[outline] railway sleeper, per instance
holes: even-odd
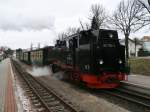
[[[42,107],[36,110],[39,112],[45,112],[46,109]]]
[[[55,107],[50,107],[51,110],[60,111],[65,110],[64,106],[53,106]]]
[[[45,93],[49,93],[45,90],[39,90],[36,88],[35,88],[37,91],[44,94]]]
[[[24,89],[26,90],[27,89],[28,90],[29,89],[28,85],[24,84],[23,85]]]
[[[32,80],[32,82],[37,89],[42,89],[44,88],[40,85],[34,80]]]
[[[42,97],[43,100],[48,100],[54,98],[52,97],[43,97],[45,98]]]
[[[41,94],[43,96],[49,96],[49,93],[38,93]]]
[[[38,98],[34,96],[29,99],[34,100]]]
[[[52,95],[47,95],[49,96],[43,96],[43,98],[52,98]]]
[[[48,103],[48,106],[51,106],[60,105],[60,102],[59,101],[56,101]]]
[[[36,107],[41,107],[42,105],[40,102],[33,105]]]
[[[34,93],[27,93],[29,97],[34,97],[34,94],[33,96]]]
[[[33,104],[39,103],[39,100],[35,99],[37,100],[32,100]]]
[[[42,92],[42,91],[44,92],[47,91],[42,88],[36,88],[37,90]]]
[[[30,90],[26,91],[27,94],[32,94],[34,93]]]
[[[28,88],[24,90],[27,92],[32,92],[31,89]]]
[[[52,102],[57,100],[53,98],[54,99],[50,98],[52,99],[43,100],[47,103]]]
[[[29,97],[31,97],[35,96],[33,93],[32,94],[28,94]]]
[[[48,93],[46,94],[38,92],[41,97],[43,98],[44,97],[48,97],[50,95]]]

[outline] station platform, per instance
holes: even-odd
[[[150,88],[150,76],[146,76],[138,74],[132,74],[128,76],[128,81],[126,82],[134,83],[134,84],[148,88]]]
[[[11,59],[6,59],[0,62],[0,112],[17,112],[17,107],[15,98],[15,94],[13,84],[13,74],[11,65],[10,60]]]

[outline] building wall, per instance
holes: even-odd
[[[128,43],[129,49],[129,57],[137,56],[136,57],[138,56],[138,53],[139,49],[143,46],[141,44],[137,44],[136,47],[136,52],[135,49],[135,45],[134,41],[130,40],[129,41],[129,45]],[[121,40],[120,43],[121,45],[125,45],[125,40]]]

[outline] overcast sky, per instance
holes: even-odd
[[[80,26],[79,21],[79,19],[83,21],[87,21],[87,17],[89,16],[89,10],[91,5],[96,3],[100,3],[101,4],[111,13],[116,7],[121,0],[0,0],[0,46],[6,46],[10,47],[14,49],[19,48],[29,48],[32,42],[34,47],[38,46],[39,41],[42,45],[52,45],[57,37],[57,34],[63,31],[65,31],[66,28],[71,27],[76,27]],[[137,33],[131,36],[136,37],[141,37],[144,35],[148,35],[148,31],[143,30],[143,31]]]

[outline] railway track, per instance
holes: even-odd
[[[13,64],[15,68],[19,74],[19,75],[23,80],[25,82],[23,82],[25,86],[24,85],[26,93],[28,94],[33,104],[37,109],[40,112],[78,112],[80,111],[76,109],[71,105],[67,103],[60,97],[55,93],[40,82],[37,80],[32,76],[28,73],[24,71],[23,70],[21,67],[16,61],[12,60]]]
[[[79,112],[79,110],[74,109],[71,105],[65,102],[65,101],[52,91],[40,82],[38,81],[28,73],[22,70],[20,65],[17,62],[13,61],[13,63],[15,67],[24,81],[27,86],[26,87],[26,91],[29,95],[30,96],[32,101],[35,106],[39,108],[39,111],[44,112]],[[150,95],[146,94],[142,94],[142,93],[130,90],[126,88],[117,88],[119,89],[108,90],[101,90],[102,93],[102,91],[106,94],[109,94],[113,96],[115,96],[133,103],[140,105],[149,109],[150,109]]]
[[[112,95],[120,98],[131,102],[142,106],[147,108],[150,109],[150,96],[145,94],[139,93],[135,91],[130,90],[121,88],[116,88],[118,89],[110,90],[104,90],[104,93]]]

